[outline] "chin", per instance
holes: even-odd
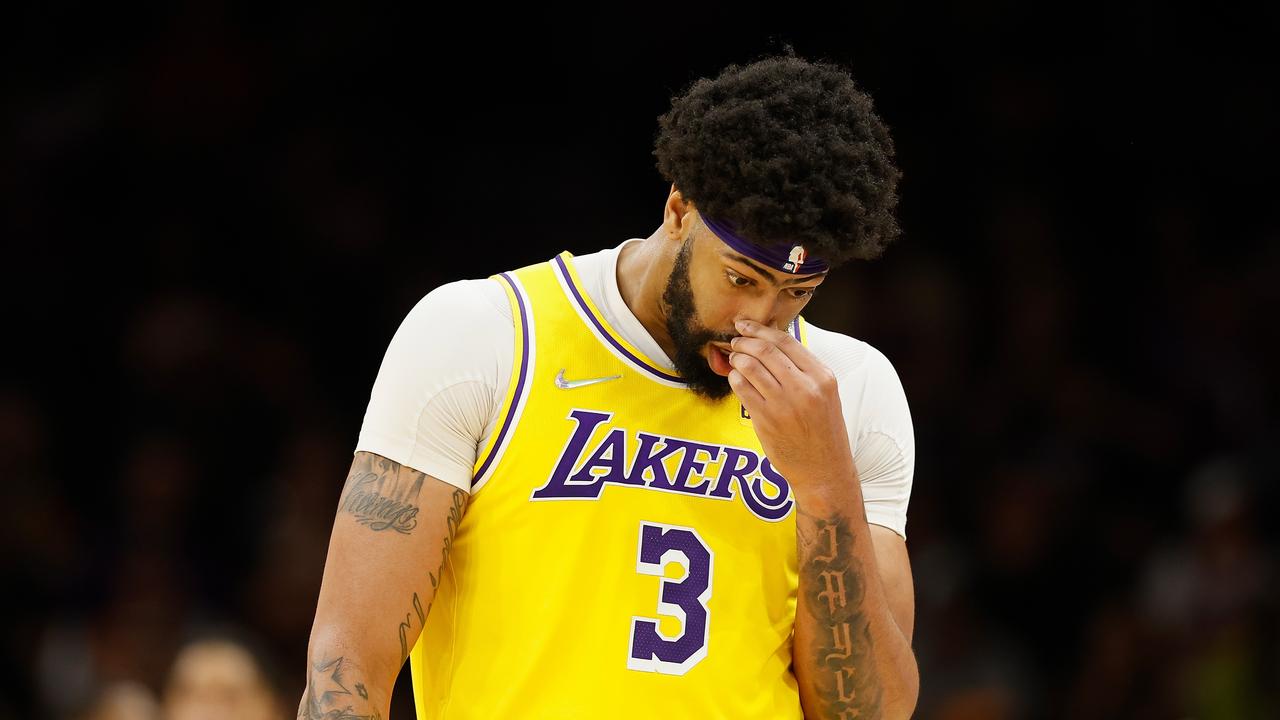
[[[708,400],[719,401],[732,394],[732,388],[728,381],[727,376],[720,375],[711,370],[710,366],[703,363],[706,373],[701,373],[696,377],[685,377],[690,389],[698,396]]]
[[[724,382],[720,384],[709,386],[696,385],[691,387],[695,394],[705,399],[713,401],[720,401],[732,394],[732,388],[725,379]]]

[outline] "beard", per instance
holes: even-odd
[[[690,243],[687,237],[679,251],[661,298],[666,307],[666,327],[675,347],[675,354],[671,359],[678,374],[698,396],[709,400],[718,401],[732,394],[732,389],[727,378],[714,372],[702,352],[707,343],[714,341],[729,342],[737,335],[730,333],[715,333],[697,322],[689,271]]]

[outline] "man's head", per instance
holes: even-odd
[[[273,667],[253,642],[233,631],[212,631],[203,634],[184,646],[175,659],[165,689],[163,703],[165,720],[274,720],[283,716],[281,700],[277,691]]]
[[[663,296],[667,327],[676,348],[675,367],[700,395],[716,399],[729,394],[727,361],[715,353],[735,335],[734,321],[743,317],[784,329],[802,309],[822,277],[787,265],[787,261],[815,259],[832,268],[851,259],[873,259],[900,233],[894,214],[899,173],[888,129],[872,109],[871,98],[857,88],[847,71],[837,65],[799,59],[787,48],[787,56],[766,58],[745,66],[730,65],[714,79],[698,79],[672,101],[672,109],[660,118],[654,153],[659,171],[672,184],[664,214],[664,231],[673,246],[674,262]],[[759,254],[742,247],[740,240],[763,249]],[[723,228],[733,228],[728,243]],[[780,257],[773,265],[762,259]]]
[[[730,394],[728,354],[729,343],[737,334],[733,323],[739,319],[749,319],[779,328],[787,327],[805,306],[825,277],[825,273],[794,274],[771,268],[726,244],[697,217],[697,212],[683,202],[676,190],[667,206],[686,207],[684,224],[690,227],[680,244],[662,296],[667,330],[675,347],[673,362],[678,373],[697,394],[716,401]]]

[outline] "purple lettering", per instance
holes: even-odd
[[[567,417],[576,424],[564,446],[552,472],[544,484],[532,492],[531,499],[598,499],[606,483],[648,487],[658,490],[727,499],[735,497],[734,484],[748,510],[762,519],[773,522],[786,518],[794,505],[788,481],[771,465],[769,459],[750,449],[723,446],[641,432],[635,433],[640,445],[633,454],[628,451],[628,430],[620,427],[610,429],[596,446],[587,448],[591,438],[613,417],[612,413],[575,409]],[[716,462],[720,464],[714,480],[706,474],[707,464]],[[683,453],[671,474],[666,463],[678,453]]]
[[[714,487],[709,494],[711,497],[724,498],[733,498],[733,493],[731,488],[733,479],[738,479],[740,483],[745,483],[750,475],[755,472],[759,464],[759,456],[753,451],[732,447],[724,447],[724,459]]]
[[[628,475],[628,482],[632,484],[647,484],[665,487],[671,485],[662,461],[682,448],[680,441],[640,432],[636,434],[640,441],[640,446],[636,454],[636,458]],[[648,481],[645,476],[647,471],[653,479]]]
[[[625,473],[626,433],[623,428],[614,428],[599,445],[584,465],[568,479],[568,483],[587,485],[598,482],[607,482],[628,483]],[[595,469],[606,469],[606,473],[594,473]]]
[[[764,478],[757,477],[749,483],[743,477],[739,482],[743,499],[751,511],[761,518],[771,521],[777,521],[786,517],[794,503],[790,496],[789,485],[783,476],[774,469],[766,456],[761,462],[760,471]],[[769,497],[764,494],[762,479],[766,479],[777,488],[777,496]]]
[[[545,484],[532,493],[531,499],[564,498],[598,498],[603,486],[602,480],[597,478],[584,483],[569,483],[570,472],[583,451],[587,442],[599,425],[607,421],[612,417],[612,413],[597,412],[574,409],[568,417],[576,422],[576,428],[562,451],[555,468]]]
[[[715,460],[719,455],[721,450],[719,446],[678,439],[669,439],[665,442],[671,445],[680,447],[684,452],[674,478],[664,484],[660,484],[657,479],[650,484],[651,488],[701,495],[706,495],[711,483],[702,477],[707,463]],[[692,487],[688,483],[695,472],[702,482]],[[700,460],[697,456],[700,452],[710,456]]]

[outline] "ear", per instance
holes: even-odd
[[[694,206],[692,202],[686,200],[673,182],[664,209],[664,227],[668,241],[672,242],[677,246],[683,242],[688,233],[693,217]]]

